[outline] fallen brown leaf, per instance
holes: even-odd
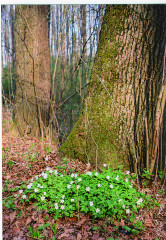
[[[94,235],[93,235],[91,239],[94,240],[98,240],[99,238],[99,233]]]
[[[13,231],[15,235],[18,231],[19,233],[21,229],[20,227],[21,226],[15,225]]]
[[[150,218],[146,219],[145,218],[144,224],[149,227],[155,227],[155,225],[153,223],[152,219]]]
[[[82,235],[79,233],[77,233],[77,240],[81,240],[82,239]]]
[[[69,236],[69,234],[65,232],[66,233],[61,234],[58,238],[59,239],[61,239],[65,237],[66,238],[70,237]]]
[[[80,226],[84,224],[87,220],[88,219],[85,218],[81,219],[78,223],[77,221],[76,225]]]
[[[17,214],[16,212],[12,212],[14,213],[10,213],[10,223],[11,225],[14,220]]]
[[[31,221],[32,223],[32,218],[27,218],[25,224],[26,225],[28,225]]]

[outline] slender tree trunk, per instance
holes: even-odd
[[[21,6],[17,5],[16,8],[15,35],[16,45],[16,70],[17,74],[16,91],[15,124],[18,130],[21,135],[25,134],[29,134],[35,136],[41,136],[45,137],[47,135],[48,119],[49,119],[50,95],[51,84],[50,73],[48,39],[48,5],[43,5]]]
[[[166,17],[166,5],[108,5],[106,11],[102,26],[98,48],[93,69],[91,86],[87,95],[84,109],[67,140],[61,148],[62,152],[68,154],[73,158],[78,158],[96,164],[102,164],[102,162],[108,162],[113,167],[122,164],[129,165],[131,169],[141,171],[142,168],[151,165],[147,161],[147,154],[151,157],[154,134],[154,127],[156,115],[157,100],[161,89],[163,76],[163,62],[166,40],[166,33],[165,29]]]
[[[85,44],[86,42],[86,5],[81,5],[81,12],[82,24],[81,28],[82,38],[82,47],[84,51],[83,56],[84,60],[86,60],[87,55],[87,51],[86,51],[87,49]]]
[[[66,50],[67,64],[68,66],[69,58],[69,23],[70,25],[69,20],[70,15],[68,14],[70,14],[69,7],[67,4],[66,9],[66,17],[67,15],[66,20]]]
[[[56,27],[57,25],[56,34],[57,34],[56,41],[57,45],[56,48],[57,51],[58,47],[58,43],[60,39],[59,38],[59,5],[57,5],[56,8]]]
[[[11,54],[12,62],[12,66],[14,66],[15,62],[15,53],[14,38],[14,11],[13,6],[10,6],[10,10],[11,22],[10,37],[11,35]]]

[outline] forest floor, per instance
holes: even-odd
[[[154,192],[154,183],[149,187],[146,186],[146,192],[154,196],[161,205],[152,209],[140,211],[137,220],[143,221],[145,230],[141,231],[136,235],[131,236],[130,233],[121,228],[128,223],[122,220],[110,223],[109,219],[93,219],[91,216],[83,214],[76,215],[70,218],[62,218],[55,221],[53,215],[48,215],[47,211],[38,212],[33,204],[20,203],[18,196],[18,192],[12,191],[12,189],[30,181],[35,175],[38,175],[48,167],[53,169],[55,166],[62,165],[62,160],[58,152],[57,146],[50,143],[48,141],[30,137],[13,137],[9,135],[9,130],[12,125],[12,119],[10,111],[7,109],[3,109],[2,128],[2,169],[3,191],[3,239],[23,240],[28,239],[39,239],[41,235],[45,236],[41,239],[86,240],[90,239],[94,240],[133,239],[145,239],[149,240],[154,239],[166,239],[166,222],[164,222],[166,216],[165,214],[166,210],[165,197],[163,193]],[[66,169],[67,174],[72,167],[76,172],[83,173],[86,169],[87,165],[77,160],[70,160]],[[33,238],[30,236],[29,225],[36,229],[41,225],[40,235]],[[57,227],[54,232],[48,223]],[[157,189],[161,189],[160,182],[157,182]],[[145,187],[140,190],[145,192]]]

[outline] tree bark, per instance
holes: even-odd
[[[48,133],[48,125],[50,106],[50,99],[51,81],[50,74],[48,38],[48,5],[43,5],[21,6],[17,5],[16,8],[15,33],[16,49],[16,70],[17,74],[16,91],[16,101],[14,125],[14,129],[17,129],[21,135],[28,134],[34,136],[41,136],[45,137]]]
[[[151,159],[156,111],[157,101],[162,86],[163,64],[163,59],[166,41],[165,22],[166,24],[166,5],[110,5],[107,6],[100,34],[99,44],[93,68],[91,85],[87,94],[84,109],[67,140],[61,147],[61,151],[73,158],[78,158],[84,161],[89,161],[93,164],[100,165],[104,162],[108,162],[112,168],[122,164],[127,168],[140,171],[147,166],[151,167],[148,159]]]

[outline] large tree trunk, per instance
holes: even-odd
[[[50,75],[48,36],[48,5],[43,5],[21,6],[17,5],[16,8],[15,33],[16,49],[16,70],[17,74],[16,91],[16,97],[15,118],[14,122],[16,127],[21,135],[25,134],[29,134],[35,136],[45,136],[48,134],[47,130],[49,117],[51,80]]]
[[[61,146],[61,151],[73,158],[78,158],[85,161],[89,161],[94,164],[99,165],[104,162],[108,162],[113,167],[122,164],[130,166],[131,170],[137,169],[140,171],[143,166],[151,169],[150,165],[152,157],[152,151],[156,115],[156,108],[162,85],[165,80],[163,77],[163,63],[166,40],[166,34],[165,29],[166,25],[166,5],[111,5],[107,6],[100,34],[100,38],[92,75],[92,81],[86,99],[84,109],[72,131],[64,145]]]

